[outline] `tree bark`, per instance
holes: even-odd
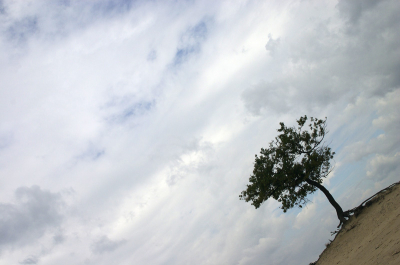
[[[308,178],[305,181],[309,184],[318,188],[325,194],[331,204],[335,209],[337,213],[338,218],[340,221],[340,223],[338,227],[340,227],[340,225],[346,221],[344,212],[343,211],[341,207],[335,200],[328,190],[322,185],[319,183]]]

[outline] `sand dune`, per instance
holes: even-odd
[[[391,265],[400,264],[400,185],[397,185],[379,195],[369,202],[366,207],[362,209],[358,216],[352,216],[346,223],[333,241],[323,252],[315,264],[320,265],[332,265],[336,264],[345,265],[374,265],[378,264]]]

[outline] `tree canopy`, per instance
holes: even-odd
[[[323,120],[311,117],[309,123],[307,116],[299,117],[296,127],[288,127],[282,122],[280,123],[279,134],[269,145],[267,149],[261,148],[260,155],[255,155],[254,169],[252,174],[249,179],[250,184],[247,187],[239,196],[244,201],[249,202],[257,208],[265,201],[272,198],[282,203],[281,209],[285,212],[289,209],[295,206],[301,207],[308,202],[307,196],[317,190],[317,188],[321,189],[337,211],[339,220],[344,222],[343,212],[332,196],[321,184],[323,180],[331,171],[331,166],[330,161],[333,157],[335,153],[327,146],[323,142],[324,138],[327,133],[326,126],[326,118]]]

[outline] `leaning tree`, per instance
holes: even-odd
[[[329,201],[336,210],[338,218],[340,222],[339,226],[344,222],[348,216],[347,212],[344,213],[342,209],[327,189],[321,184],[324,178],[331,172],[332,168],[330,162],[335,153],[327,146],[323,142],[324,138],[327,133],[326,126],[326,121],[311,117],[307,126],[307,115],[297,120],[298,127],[287,127],[281,122],[278,131],[280,134],[272,141],[267,149],[262,148],[259,156],[255,155],[255,160],[253,173],[249,179],[250,184],[247,185],[247,189],[242,192],[239,197],[247,202],[251,201],[255,208],[259,208],[262,202],[272,198],[282,203],[281,209],[285,212],[289,209],[295,206],[301,207],[308,202],[307,195],[312,193],[319,189],[325,194]],[[303,128],[308,126],[308,130]]]

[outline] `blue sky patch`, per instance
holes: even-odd
[[[7,37],[11,40],[12,40],[22,43],[20,42],[25,42],[29,37],[38,32],[39,28],[38,27],[38,19],[35,17],[27,17],[23,19],[15,22],[7,29]]]
[[[107,116],[106,121],[113,123],[122,123],[134,118],[136,118],[144,115],[153,109],[155,105],[155,100],[150,101],[142,100],[143,101],[132,102],[131,99],[125,98],[123,99],[115,100],[107,106],[108,111],[114,113]]]
[[[123,112],[122,117],[124,119],[126,119],[130,117],[140,115],[145,113],[151,110],[154,106],[154,101],[142,101],[144,102],[139,102],[134,104],[128,108]]]
[[[181,43],[179,48],[178,46],[174,59],[174,65],[178,65],[182,63],[187,60],[187,59],[191,54],[199,52],[201,48],[201,44],[206,40],[208,31],[207,26],[204,20],[193,27],[188,29],[181,37]]]
[[[106,0],[104,1],[100,1],[96,2],[93,6],[93,11],[96,13],[107,14],[124,13],[129,11],[132,7],[134,3],[139,1],[129,0],[116,0],[118,1],[110,0]]]
[[[105,149],[99,148],[95,146],[92,144],[90,144],[88,148],[81,154],[76,157],[79,160],[88,160],[86,159],[92,160],[96,160],[105,155]]]

